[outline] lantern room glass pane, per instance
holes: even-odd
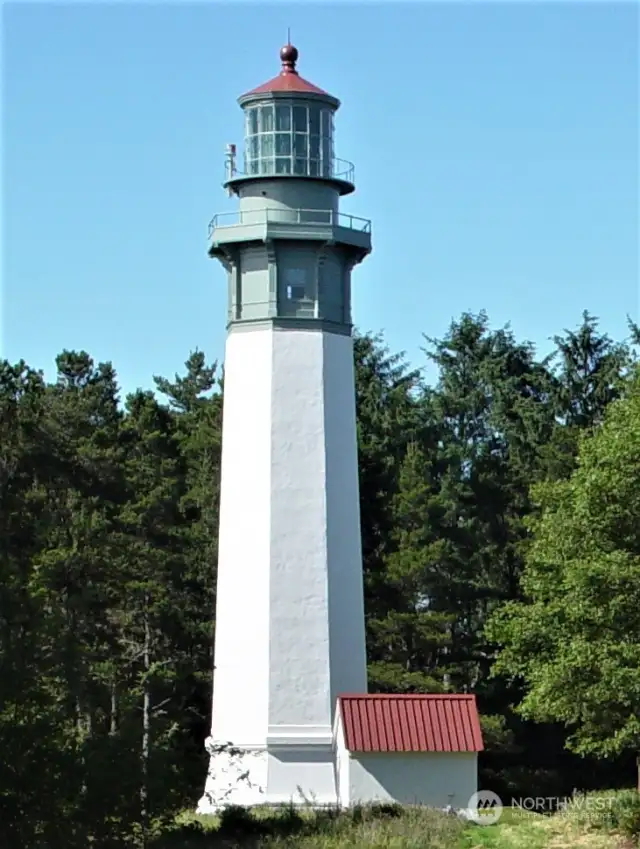
[[[276,131],[291,131],[291,107],[288,105],[276,105]]]
[[[309,149],[309,157],[311,161],[320,159],[320,137],[316,135],[315,136],[311,136],[309,140],[310,144]]]
[[[260,154],[261,158],[270,157],[274,156],[274,138],[273,134],[266,134],[260,136]]]
[[[320,109],[317,107],[309,107],[309,135],[320,135]]]
[[[270,175],[274,173],[274,161],[273,157],[263,157],[260,161],[260,174],[266,175]]]
[[[291,157],[277,157],[275,161],[276,163],[276,174],[291,174],[291,166],[292,164]]]
[[[323,138],[332,138],[333,133],[332,120],[332,113],[328,110],[322,110],[321,117],[321,134]]]
[[[293,128],[295,132],[300,132],[307,133],[307,108],[302,106],[293,106]]]
[[[247,110],[247,131],[248,135],[255,135],[258,131],[258,108],[251,108]]]
[[[288,133],[276,133],[275,139],[276,141],[276,146],[275,150],[276,156],[291,156],[291,135]]]
[[[308,137],[300,133],[294,135],[294,152],[296,156],[306,158],[308,155]]]
[[[271,105],[268,105],[260,107],[260,133],[273,132],[274,128],[274,107]]]

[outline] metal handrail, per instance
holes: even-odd
[[[232,212],[215,214],[209,225],[209,238],[217,227],[228,227],[258,225],[270,223],[293,224],[301,224],[313,226],[336,226],[367,233],[371,233],[371,220],[332,210],[273,208],[266,208],[257,210],[239,210]]]
[[[253,160],[247,160],[245,155],[244,169],[238,168],[235,164],[231,167],[229,160],[225,160],[225,181],[237,178],[263,177],[267,176],[286,177],[313,177],[329,179],[336,179],[351,183],[355,182],[355,171],[354,164],[349,161],[336,158],[328,160],[312,159],[308,157],[298,157],[290,154],[286,156],[260,157]],[[291,166],[291,170],[284,172],[277,170],[276,160],[287,160]],[[247,167],[250,162],[256,163],[259,168],[259,172],[253,172]],[[301,172],[297,170],[300,164],[305,165],[305,170]]]

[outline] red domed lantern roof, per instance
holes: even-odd
[[[296,69],[296,64],[298,57],[298,51],[291,43],[281,47],[280,54],[282,65],[280,73],[275,77],[243,95],[242,98],[258,95],[278,92],[321,95],[327,97],[328,93],[301,77]]]

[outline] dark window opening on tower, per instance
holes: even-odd
[[[298,301],[303,300],[307,297],[306,286],[306,277],[304,269],[296,268],[289,268],[286,274],[286,297],[288,301]]]
[[[291,301],[303,300],[306,296],[306,291],[304,286],[298,285],[287,285],[287,299]]]

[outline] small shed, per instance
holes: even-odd
[[[477,756],[483,746],[475,695],[343,695],[338,698],[334,727],[334,743],[338,800],[341,807],[378,802],[425,805],[437,808],[453,807],[458,810],[468,810],[470,798],[477,792]]]

